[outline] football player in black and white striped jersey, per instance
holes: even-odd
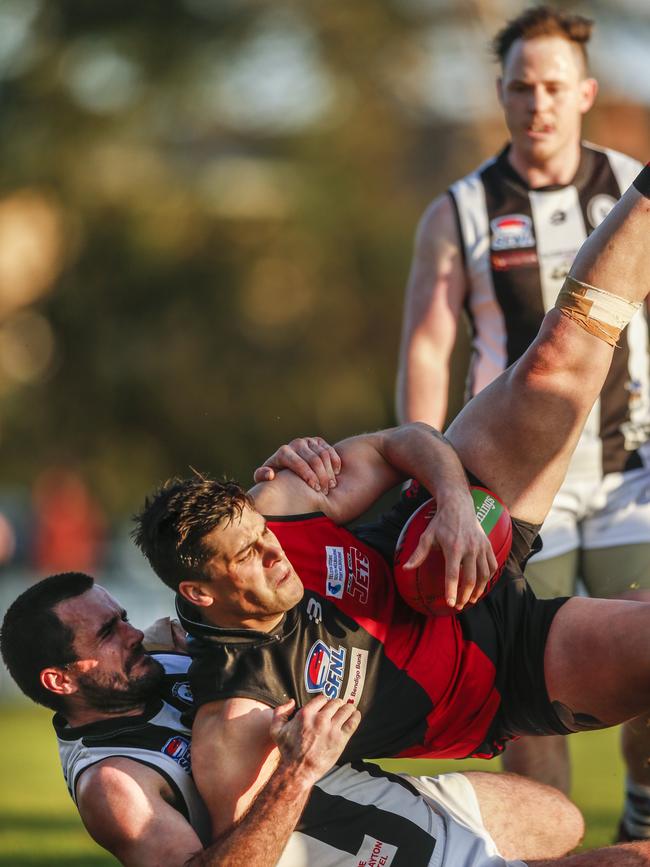
[[[499,153],[456,182],[429,206],[419,227],[407,293],[397,391],[397,413],[402,421],[423,420],[441,430],[446,414],[450,357],[462,308],[470,321],[472,352],[465,396],[473,397],[520,357],[536,336],[544,314],[552,307],[577,250],[629,186],[641,167],[634,158],[581,141],[582,118],[594,102],[598,86],[588,73],[586,48],[593,22],[549,7],[532,7],[511,20],[496,36],[492,45],[499,64],[498,94],[511,139]],[[540,598],[574,595],[578,576],[592,596],[650,599],[650,501],[646,493],[650,482],[650,407],[648,327],[645,306],[633,317],[617,349],[602,392],[588,420],[564,481],[541,531],[544,549],[530,561],[526,576]],[[625,724],[623,742],[629,777],[621,839],[650,837],[650,730],[644,720]],[[566,742],[559,738],[530,741],[524,738],[507,749],[506,767],[569,790],[569,766]]]
[[[90,835],[127,866],[250,867],[344,867],[354,864],[419,867],[522,867],[521,857],[559,856],[578,843],[583,829],[580,814],[559,791],[514,776],[479,773],[432,778],[390,774],[371,764],[344,765],[330,769],[358,723],[359,715],[352,705],[319,696],[291,718],[292,704],[277,708],[272,731],[282,757],[272,778],[242,822],[211,845],[206,816],[191,777],[191,733],[184,715],[192,706],[187,675],[190,662],[178,640],[156,641],[159,651],[148,656],[142,648],[143,633],[131,625],[122,606],[86,574],[68,573],[47,578],[25,591],[8,609],[2,626],[2,654],[10,673],[29,697],[55,710],[54,724],[66,783]]]

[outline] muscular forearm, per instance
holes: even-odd
[[[385,432],[382,441],[382,452],[386,461],[409,476],[415,478],[437,497],[439,503],[449,496],[468,490],[468,484],[463,467],[454,449],[441,433],[428,425],[420,422],[414,422]]]
[[[217,839],[214,844],[188,861],[186,867],[254,867],[274,867],[298,821],[313,785],[305,776],[297,775],[294,768],[281,764],[278,768],[242,820]]]
[[[431,425],[435,428],[442,430],[446,417],[448,398],[449,380],[447,362],[439,364],[412,358],[413,350],[408,357],[402,361],[398,372],[396,394],[396,413],[400,423],[421,421]]]

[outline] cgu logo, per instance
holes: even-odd
[[[312,646],[309,652],[305,666],[305,686],[308,692],[313,693],[321,692],[331,699],[339,696],[341,689],[345,666],[346,652],[344,647],[332,648],[319,639]]]

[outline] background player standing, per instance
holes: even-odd
[[[590,20],[541,6],[524,11],[497,34],[492,45],[502,68],[497,90],[512,139],[500,153],[457,182],[429,206],[420,224],[407,292],[397,392],[397,410],[401,421],[422,420],[440,428],[447,410],[449,362],[463,305],[472,327],[472,356],[466,395],[475,395],[524,352],[537,333],[545,311],[551,308],[579,246],[632,181],[640,165],[627,156],[580,142],[582,117],[592,106],[598,86],[587,74],[586,46],[593,26]],[[650,506],[643,494],[647,487],[648,377],[647,322],[641,312],[632,321],[617,351],[599,401],[592,411],[563,485],[543,526],[544,551],[530,562],[526,574],[539,597],[571,595],[578,574],[593,596],[650,598]],[[650,738],[645,720],[629,723],[624,727],[623,750],[628,772],[626,802],[620,838],[650,836]],[[507,749],[506,767],[569,790],[568,744],[561,738],[523,739]]]

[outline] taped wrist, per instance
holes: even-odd
[[[632,183],[636,189],[646,197],[650,199],[650,163],[648,163]]]
[[[577,280],[568,275],[554,305],[559,311],[585,330],[612,346],[616,346],[622,331],[641,306],[641,302],[632,302]]]

